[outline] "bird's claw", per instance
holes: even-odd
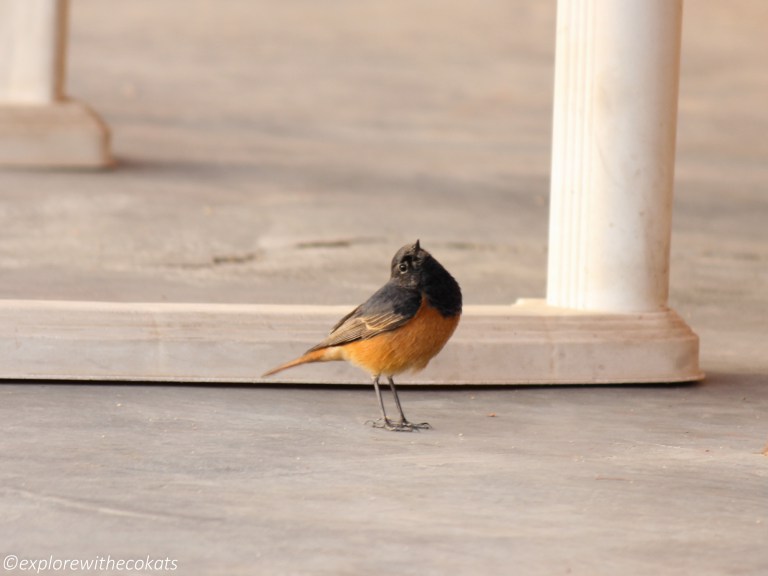
[[[406,420],[402,420],[396,423],[388,418],[380,418],[375,421],[370,420],[365,423],[370,423],[373,428],[380,428],[392,431],[403,432],[410,432],[431,429],[433,428],[428,422],[418,423],[412,423]]]

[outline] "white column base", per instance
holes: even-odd
[[[22,167],[65,168],[103,168],[113,165],[113,160],[110,151],[110,135],[108,127],[93,111],[83,104],[72,100],[45,104],[0,104],[0,165]]]
[[[265,370],[294,357],[318,341],[350,306],[222,305],[25,301],[0,301],[0,379],[97,380],[187,382],[365,384],[369,378],[360,370],[339,362],[301,366],[265,380],[259,377]],[[467,306],[458,331],[440,355],[420,374],[401,376],[400,382],[427,385],[611,384],[696,381],[703,377],[698,364],[698,338],[673,310],[635,314],[605,314],[548,307],[543,300],[524,300],[512,306]]]

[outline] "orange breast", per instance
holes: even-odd
[[[364,369],[373,375],[394,375],[410,370],[420,370],[426,367],[429,361],[442,349],[457,327],[461,315],[445,318],[435,309],[428,305],[424,299],[417,313],[411,321],[396,330],[386,332],[372,338],[353,342],[343,346],[341,351],[344,359]]]

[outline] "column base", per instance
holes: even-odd
[[[0,301],[0,379],[25,379],[316,384],[366,384],[369,378],[358,369],[339,362],[301,366],[264,380],[260,376],[265,370],[294,357],[316,343],[351,306],[314,306],[112,303],[85,302]],[[673,310],[639,314],[598,314],[548,307],[543,300],[524,300],[512,306],[467,306],[458,331],[440,355],[420,374],[401,376],[399,382],[426,385],[486,385],[660,383],[702,380],[698,359],[698,338]]]
[[[113,164],[110,148],[110,134],[107,126],[96,113],[83,104],[72,100],[41,105],[0,104],[0,165],[16,167],[51,168],[105,168]]]

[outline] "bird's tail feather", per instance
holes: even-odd
[[[300,357],[280,365],[262,374],[262,377],[267,377],[287,369],[306,363],[327,361],[338,359],[330,356],[326,347],[325,349],[313,350],[309,351]]]

